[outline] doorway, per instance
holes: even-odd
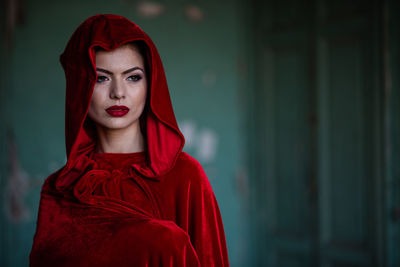
[[[384,254],[383,211],[384,205],[382,194],[383,173],[382,158],[382,116],[383,88],[382,84],[380,27],[382,6],[378,1],[288,0],[269,0],[255,3],[256,82],[255,103],[255,134],[261,145],[254,146],[255,164],[254,183],[256,224],[255,231],[258,236],[256,263],[263,266],[322,266],[326,267],[345,266],[384,266]]]

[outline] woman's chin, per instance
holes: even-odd
[[[134,127],[135,122],[119,121],[113,121],[111,122],[107,121],[109,122],[100,123],[101,128],[108,131],[114,131],[128,129],[132,127]]]

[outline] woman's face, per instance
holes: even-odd
[[[145,66],[143,58],[136,47],[131,44],[127,44],[110,51],[101,50],[96,52],[96,61],[97,81],[95,85],[88,113],[88,115],[97,125],[97,127],[102,127],[108,129],[123,129],[131,127],[139,127],[139,118],[142,113],[145,106],[147,89],[147,81],[145,71]]]

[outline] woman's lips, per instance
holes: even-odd
[[[107,113],[114,117],[121,117],[125,115],[129,112],[129,108],[125,106],[110,106],[112,107],[108,107],[106,110]]]

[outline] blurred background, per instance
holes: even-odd
[[[231,266],[320,266],[329,267],[400,266],[400,4],[394,0],[267,0],[263,1],[225,0],[118,0],[112,1],[96,0],[1,0],[0,120],[0,199],[0,266],[27,266],[35,228],[41,185],[47,176],[65,164],[64,125],[64,105],[65,81],[59,58],[69,38],[80,23],[89,16],[100,13],[115,13],[126,17],[137,23],[154,41],[163,60],[176,117],[187,140],[185,149],[203,165],[215,192],[223,218]]]

